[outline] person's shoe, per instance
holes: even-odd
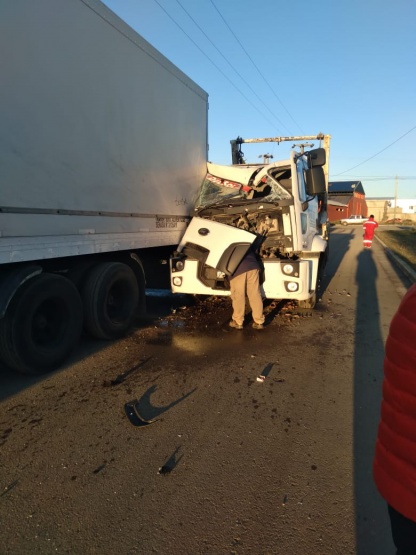
[[[253,328],[256,329],[264,329],[264,325],[259,323],[254,322],[252,325]]]
[[[238,323],[233,320],[232,319],[229,323],[229,326],[233,328],[241,330],[242,328],[243,330],[243,325],[238,324]]]

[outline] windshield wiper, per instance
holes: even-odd
[[[196,207],[195,211],[196,210],[202,210],[214,207],[216,206],[227,205],[229,201],[236,199],[240,199],[241,200],[245,198],[240,195],[236,195],[238,196],[231,196],[225,197],[219,200],[209,203],[205,205],[201,205],[200,207]]]

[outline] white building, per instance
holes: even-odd
[[[373,214],[376,220],[380,222],[385,221],[394,217],[400,218],[405,221],[406,219],[416,221],[416,198],[410,199],[397,199],[397,205],[395,208],[395,199],[391,197],[374,197],[370,198],[366,198],[368,214]]]
[[[415,214],[416,212],[416,199],[397,199],[397,204],[396,208],[401,208],[403,214]],[[396,200],[392,199],[388,201],[392,204],[390,204],[390,207],[394,209],[395,205],[395,201]]]

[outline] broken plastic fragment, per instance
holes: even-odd
[[[179,445],[175,450],[170,456],[163,466],[159,467],[158,472],[159,475],[165,475],[170,474],[173,469],[174,469],[181,459],[183,455],[177,456],[180,449]]]
[[[173,469],[174,468],[168,465],[163,465],[165,466],[160,467],[158,471],[158,474],[163,475],[169,474]]]
[[[4,488],[3,492],[0,494],[0,498],[1,497],[5,495],[17,485],[19,480],[16,480]]]
[[[136,427],[141,427],[146,426],[153,423],[158,420],[145,420],[141,418],[137,411],[136,406],[136,401],[132,401],[134,402],[129,402],[124,405],[125,412],[128,418],[132,425]]]
[[[139,362],[138,364],[119,375],[114,379],[112,380],[104,380],[103,385],[105,387],[117,386],[118,385],[122,383],[132,374],[142,367],[145,363],[149,361],[151,357],[148,357],[148,358]]]
[[[93,472],[95,474],[97,474],[103,470],[106,466],[105,462],[104,464],[102,464],[96,468]]]

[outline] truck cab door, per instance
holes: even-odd
[[[306,187],[305,172],[308,168],[304,158],[299,158],[296,163],[296,170],[299,200],[299,221],[298,228],[301,239],[300,250],[310,250],[313,239],[317,233],[318,202],[316,197],[308,197]]]

